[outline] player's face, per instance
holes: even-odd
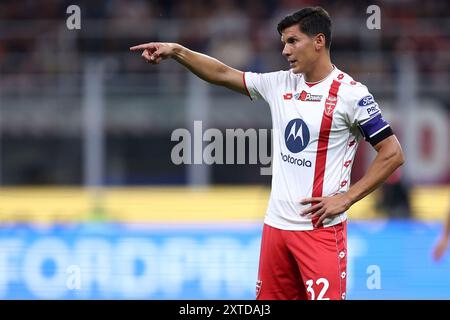
[[[298,73],[305,73],[309,71],[314,64],[318,57],[318,53],[314,45],[314,38],[307,35],[301,32],[298,25],[294,25],[283,30],[281,40],[284,46],[282,53],[287,59],[293,72],[297,74]]]

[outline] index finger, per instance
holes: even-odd
[[[131,47],[130,48],[131,51],[143,50],[153,48],[156,46],[152,43],[144,43],[146,44],[142,44]]]

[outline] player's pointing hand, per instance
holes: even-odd
[[[134,46],[129,48],[132,51],[142,51],[142,55],[143,59],[150,63],[155,64],[159,64],[163,60],[171,57],[175,54],[176,44],[170,43],[164,43],[150,42],[152,43],[147,43]]]

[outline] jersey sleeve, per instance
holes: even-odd
[[[243,79],[247,92],[249,96],[252,100],[257,100],[261,98],[268,102],[269,102],[271,93],[275,85],[277,80],[277,76],[278,72],[265,73],[261,73],[245,72],[243,75]]]
[[[365,140],[369,142],[373,146],[390,136],[394,134],[390,125],[383,117],[379,106],[372,95],[364,85],[358,84],[351,89],[353,89],[350,95],[350,118],[352,125],[356,125],[359,129]]]

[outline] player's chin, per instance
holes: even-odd
[[[303,69],[300,66],[296,65],[292,67],[291,70],[294,74],[298,74],[303,73]]]

